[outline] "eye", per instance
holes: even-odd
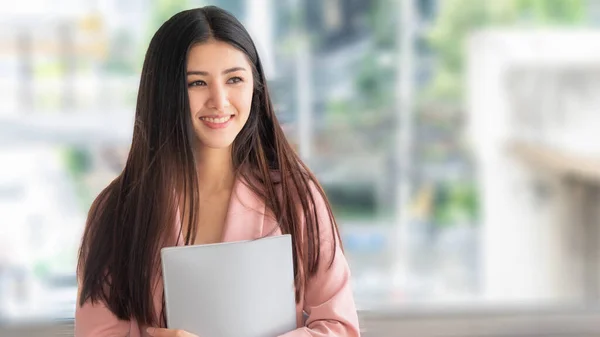
[[[206,82],[205,82],[201,80],[197,80],[199,81],[195,81],[188,84],[189,87],[198,86],[206,86]]]
[[[227,83],[235,84],[241,82],[243,82],[243,79],[240,77],[233,77],[227,81],[229,82]]]

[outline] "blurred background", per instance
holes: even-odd
[[[77,251],[90,202],[122,169],[130,143],[141,64],[150,39],[161,24],[179,10],[213,4],[230,11],[246,25],[257,45],[264,64],[277,113],[289,139],[323,185],[334,208],[351,268],[355,298],[368,336],[526,336],[590,336],[599,334],[600,274],[600,112],[600,0],[52,0],[25,0],[0,3],[0,327],[73,319],[77,286],[75,274]]]

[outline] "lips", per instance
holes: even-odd
[[[203,121],[207,121],[211,123],[217,124],[221,124],[226,122],[230,120],[232,117],[232,115],[226,115],[228,116],[216,117],[201,117],[199,118]]]
[[[226,128],[234,118],[236,116],[234,115],[223,115],[219,116],[204,116],[199,118],[206,126],[212,129],[219,129]]]

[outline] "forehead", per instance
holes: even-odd
[[[215,71],[219,71],[234,67],[243,67],[248,69],[250,66],[246,54],[238,49],[227,43],[221,41],[211,40],[206,42],[195,44],[189,51],[187,63],[187,70],[206,71],[210,72]]]

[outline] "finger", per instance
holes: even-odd
[[[148,328],[147,331],[150,336],[155,337],[174,337],[177,335],[171,330],[160,328]]]
[[[195,335],[190,334],[182,330],[165,329],[161,328],[152,328],[152,327],[147,329],[147,332],[150,336],[155,337],[195,337]]]
[[[155,337],[159,337],[161,333],[162,334],[161,330],[165,330],[158,328],[150,327],[146,329],[146,331],[150,336]]]

